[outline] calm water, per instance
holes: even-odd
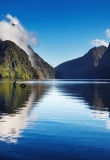
[[[16,88],[14,88],[12,83],[6,82],[1,82],[0,85],[0,160],[110,160],[110,113],[109,115],[110,107],[110,81],[106,80],[88,81],[89,80],[81,81],[71,81],[63,80],[55,81],[25,81],[26,88],[20,88],[20,82],[16,83]]]

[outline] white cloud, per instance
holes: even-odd
[[[31,44],[37,45],[38,43],[37,39],[36,38],[32,32],[29,32],[25,29],[17,18],[12,16],[13,15],[7,14],[5,19],[1,21],[0,22],[0,39],[4,41],[6,40],[10,40],[14,42],[21,48],[29,55],[30,58],[31,56],[31,52],[28,48],[28,46],[27,48],[28,44],[32,45]]]
[[[109,39],[110,37],[110,29],[106,29],[106,34]]]
[[[12,23],[18,25],[20,28],[21,30],[23,28],[19,21],[16,17],[13,17],[9,14],[7,14],[6,17],[8,20],[9,18],[11,25]]]
[[[91,41],[91,44],[95,46],[99,46],[103,45],[107,47],[108,47],[108,45],[109,43],[104,40],[96,39],[95,39]]]

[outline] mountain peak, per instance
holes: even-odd
[[[37,71],[39,75],[40,79],[51,79],[55,78],[55,69],[41,58],[38,54],[34,52],[34,51],[30,45],[28,45],[28,48],[31,52],[30,58],[33,64],[33,66]]]
[[[108,47],[101,45],[103,46],[94,47],[89,50],[85,55],[89,54],[93,54],[93,52],[99,52],[104,53],[107,48]]]
[[[100,46],[98,47],[94,47],[89,50],[85,55],[79,58],[75,59],[74,59],[70,61],[65,62],[57,66],[56,69],[62,76],[63,78],[68,79],[89,79],[87,78],[93,79],[97,77],[97,69],[99,65],[99,63],[105,53],[105,52],[107,48],[104,46]]]
[[[14,79],[12,78],[21,79],[50,79],[54,78],[55,73],[55,69],[46,62],[36,53],[33,50],[30,46],[27,46],[31,53],[31,55],[30,56],[32,61],[30,61],[28,56],[26,52],[18,46],[12,41],[8,40],[4,41],[0,41],[0,78],[4,79],[5,78],[9,78]],[[34,62],[34,66],[30,63],[33,62]]]
[[[5,40],[7,41],[2,41],[2,43],[0,43],[0,78],[4,79],[5,78],[12,79],[16,78],[17,79],[30,79],[34,78],[38,79],[39,77],[36,70],[32,67],[31,62],[30,63],[29,58],[25,51],[23,50],[19,47],[13,42],[9,40]]]
[[[110,42],[107,49],[108,50],[110,51]]]

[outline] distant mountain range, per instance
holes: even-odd
[[[32,64],[26,52],[18,46],[13,42],[8,40],[4,41],[0,40],[0,79],[50,79],[55,78],[55,69],[42,59],[38,54],[34,52],[30,46],[28,46],[31,52],[31,59],[34,65],[34,67]]]
[[[108,47],[103,46],[97,47],[95,47],[91,49],[83,56],[79,58],[68,61],[61,64],[54,68],[51,66],[41,58],[38,54],[34,52],[32,48],[29,45],[28,48],[31,52],[31,56],[29,57],[27,53],[13,42],[8,40],[4,41],[0,40],[0,79],[55,79],[53,78],[60,79],[110,79],[110,69],[109,71],[110,65],[110,43]]]
[[[110,79],[110,69],[109,71],[110,65],[110,43],[108,47],[108,48],[104,46],[96,47],[95,47],[91,49],[83,56],[79,58],[68,61],[63,63],[59,65],[55,68],[57,70],[58,74],[56,74],[56,78],[71,79]]]

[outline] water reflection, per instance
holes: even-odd
[[[61,92],[65,93],[65,95],[73,97],[77,97],[79,99],[84,100],[85,103],[88,104],[89,108],[93,110],[108,111],[110,111],[110,84],[104,84],[98,83],[100,84],[96,83],[98,84],[91,83],[89,84],[84,83],[83,85],[83,83],[79,84],[75,83],[77,84],[71,84],[59,85],[57,86]]]
[[[63,99],[68,98],[82,100],[78,102],[80,106],[83,102],[83,104],[87,104],[85,106],[91,110],[92,116],[93,118],[98,119],[106,119],[106,128],[110,130],[110,122],[109,118],[110,106],[110,84],[108,83],[77,83],[69,82],[69,83],[65,81],[63,82],[58,81],[56,82],[51,81],[47,82],[31,83],[27,83],[27,85],[24,89],[19,86],[21,84],[17,84],[15,89],[12,84],[8,83],[0,83],[0,140],[8,142],[17,142],[18,137],[22,136],[21,135],[20,133],[28,126],[31,121],[32,116],[35,116],[32,118],[37,119],[37,113],[31,116],[30,116],[32,112],[33,108],[36,103],[40,102],[40,106],[42,106],[41,101],[43,96],[45,95],[46,101],[46,103],[50,103],[50,105],[55,105],[54,100],[51,102],[53,96],[53,98],[55,97],[54,93],[54,89],[55,91],[57,99],[54,99],[58,102],[57,105],[59,105],[54,107],[58,109],[56,112],[58,115],[60,105],[64,103],[62,101],[60,104],[61,98],[58,93],[63,93]],[[48,89],[50,93],[50,98],[46,97]],[[45,114],[44,112],[43,117]],[[80,112],[79,110],[78,113]]]
[[[109,129],[110,129],[110,119],[109,121],[110,115],[110,83],[96,83],[92,82],[90,83],[78,83],[72,84],[74,83],[67,84],[63,85],[65,84],[59,85],[57,86],[61,92],[65,94],[65,96],[75,98],[81,100],[79,103],[83,103],[86,104],[87,108],[89,108],[91,110],[92,116],[93,117],[97,119],[106,119],[106,128]]]
[[[16,88],[14,88],[12,84],[8,83],[3,83],[1,84],[0,85],[0,140],[8,142],[8,143],[13,142],[17,142],[17,138],[19,137],[22,130],[26,128],[29,122],[29,117],[30,113],[33,108],[34,104],[34,102],[36,102],[40,99],[41,99],[46,90],[47,90],[48,86],[42,85],[27,85],[25,89],[20,88],[18,83],[16,86]],[[36,117],[33,118],[37,118],[37,114],[36,112]]]
[[[32,160],[40,159],[45,160],[54,159],[58,159],[62,160],[67,159],[86,159],[84,160],[93,159],[110,159],[109,151],[110,133],[108,129],[110,129],[110,121],[109,117],[110,105],[110,84],[93,83],[66,81],[39,81],[35,82],[25,82],[27,86],[23,89],[19,86],[18,82],[15,89],[13,85],[6,83],[0,84],[0,145],[3,147],[0,151],[0,159],[34,159]],[[5,141],[6,143],[2,142]]]

